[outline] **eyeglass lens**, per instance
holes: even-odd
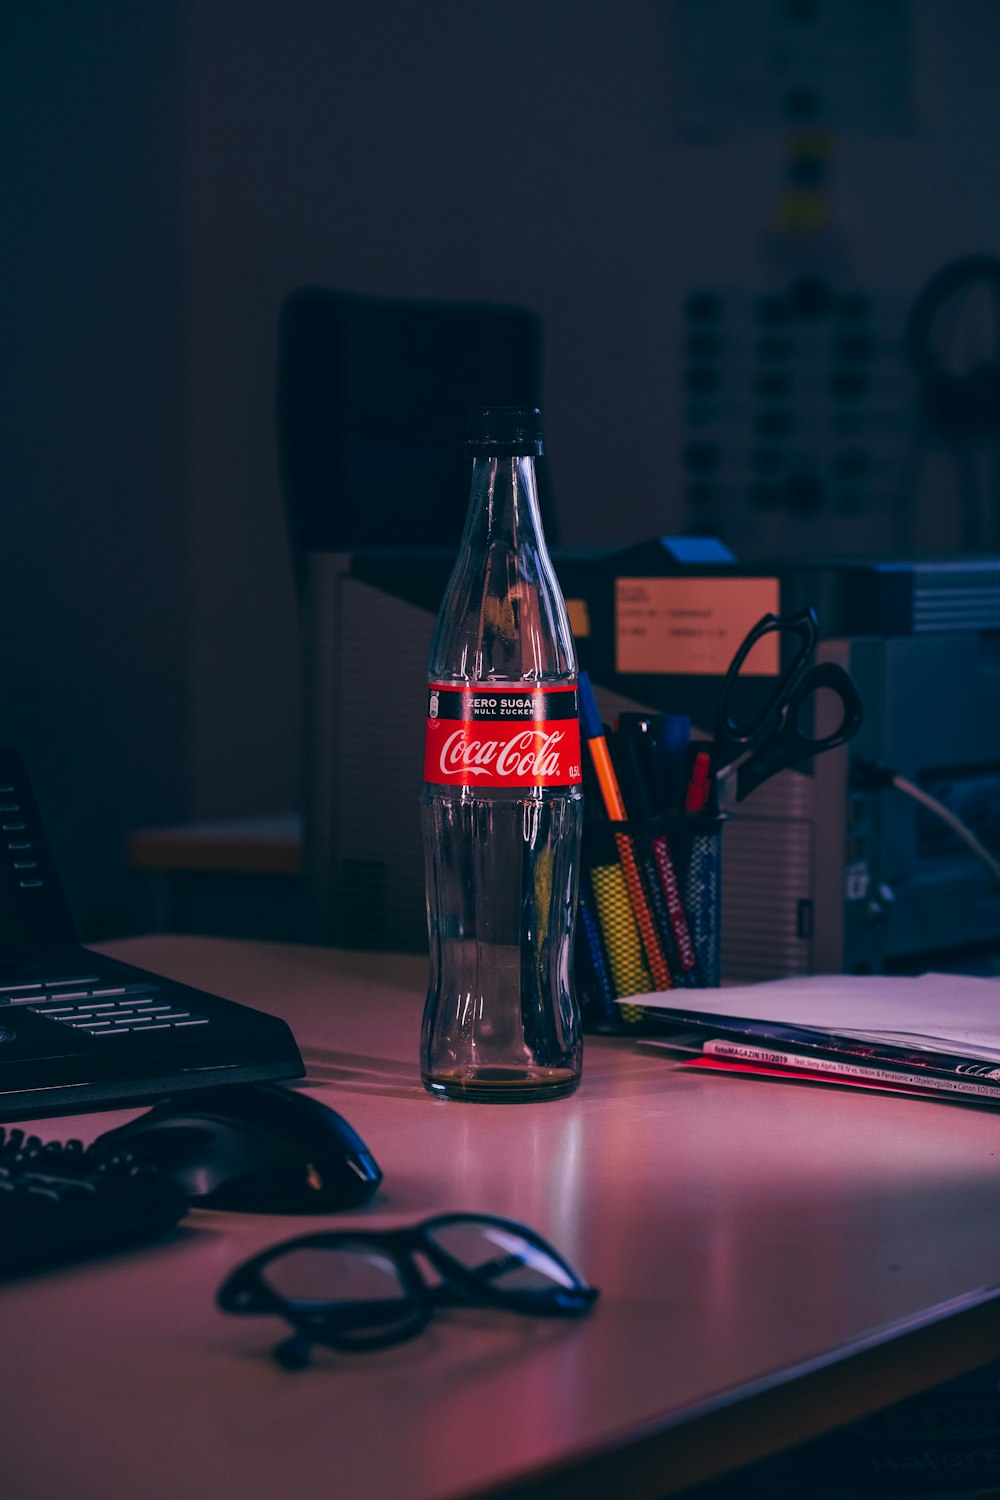
[[[371,1244],[346,1246],[297,1246],[276,1257],[263,1268],[262,1279],[266,1286],[283,1300],[303,1308],[347,1301],[391,1300],[399,1298],[401,1291],[396,1261]]]
[[[332,1316],[355,1311],[357,1319],[337,1317],[341,1338],[350,1343],[352,1335],[363,1341],[367,1330],[375,1328],[386,1335],[407,1329],[422,1316],[403,1286],[396,1261],[373,1245],[297,1247],[271,1261],[263,1270],[261,1281],[299,1315],[315,1314],[319,1325]]]
[[[521,1235],[513,1227],[489,1221],[468,1220],[430,1225],[425,1230],[426,1237],[465,1269],[490,1285],[495,1292],[514,1291],[544,1292],[560,1288],[571,1289],[580,1285],[550,1252]]]

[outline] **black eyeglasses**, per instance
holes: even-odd
[[[273,1246],[236,1268],[216,1295],[220,1307],[227,1312],[282,1315],[297,1331],[273,1351],[285,1368],[305,1368],[315,1342],[348,1352],[378,1349],[418,1335],[439,1307],[492,1306],[533,1316],[564,1317],[586,1314],[598,1295],[541,1236],[517,1222],[489,1215],[443,1214],[406,1229],[335,1231],[307,1235]],[[441,1279],[429,1281],[414,1257],[419,1252]]]

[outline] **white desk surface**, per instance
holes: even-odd
[[[432,1100],[420,1087],[416,1059],[423,998],[421,960],[211,939],[156,937],[110,945],[118,956],[285,1016],[293,1024],[309,1069],[307,1089],[341,1110],[368,1142],[385,1172],[384,1187],[364,1211],[314,1220],[193,1212],[169,1240],[0,1286],[4,1494],[15,1500],[274,1500],[441,1500],[457,1496],[580,1497],[614,1495],[653,1500],[1000,1355],[1000,1116],[989,1111],[836,1088],[687,1073],[630,1041],[587,1038],[583,1084],[573,1099],[542,1105],[473,1105]],[[310,1371],[286,1374],[269,1357],[283,1325],[216,1312],[213,1293],[233,1266],[261,1247],[327,1223],[397,1225],[439,1210],[497,1211],[539,1228],[603,1293],[591,1316],[556,1324],[475,1310],[441,1314],[418,1339],[385,1351],[353,1356],[319,1351]],[[31,1128],[47,1139],[92,1138],[137,1110],[38,1121]]]

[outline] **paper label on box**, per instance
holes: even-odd
[[[777,578],[654,577],[615,579],[615,627],[616,669],[619,673],[724,675],[742,640],[762,616],[779,610],[779,584]],[[742,670],[745,675],[776,676],[780,668],[778,635],[772,632],[755,645]]]
[[[486,683],[462,685],[430,684],[425,744],[424,781],[436,784],[490,787],[567,787],[581,782],[581,756],[577,690],[574,686],[514,688],[507,684]]]

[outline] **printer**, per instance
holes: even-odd
[[[1000,558],[742,563],[712,538],[655,538],[622,551],[553,552],[579,650],[607,722],[630,707],[690,715],[695,736],[711,737],[721,676],[745,631],[762,613],[814,607],[822,630],[816,660],[836,660],[854,676],[866,706],[863,727],[850,744],[773,778],[732,809],[722,848],[722,966],[724,980],[751,981],[815,972],[909,972],[937,966],[992,972],[1000,945]],[[426,946],[419,814],[426,655],[453,555],[367,551],[311,554],[305,600],[305,758],[303,864],[312,938],[346,945],[418,951]],[[748,713],[767,683],[740,683]]]

